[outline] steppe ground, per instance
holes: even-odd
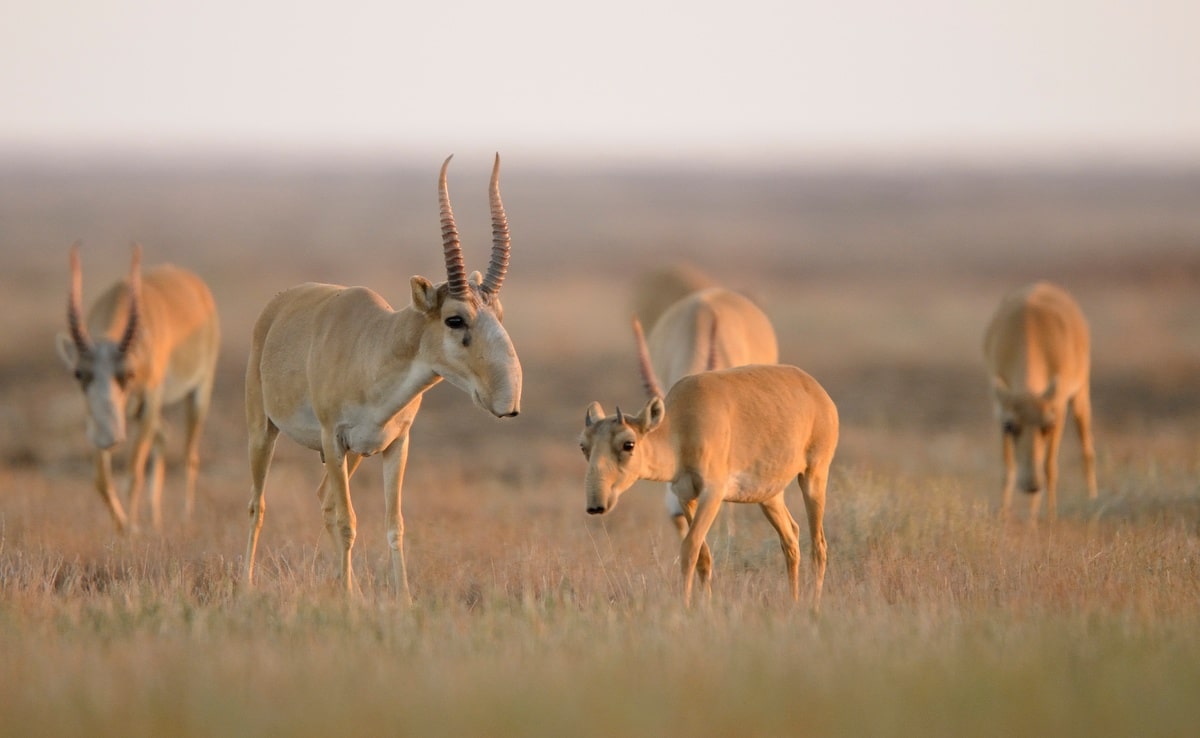
[[[250,328],[260,308],[275,292],[305,280],[371,285],[397,307],[408,305],[411,274],[442,278],[433,160],[413,166],[171,164],[72,166],[9,161],[0,172],[0,733],[7,735],[830,735],[834,736],[1193,735],[1200,716],[1200,171],[1090,167],[1048,171],[550,171],[507,159],[502,185],[514,237],[505,318],[526,370],[522,416],[493,421],[448,385],[431,390],[415,427],[403,501],[414,606],[401,607],[388,593],[379,461],[367,460],[354,480],[359,596],[344,602],[330,583],[334,562],[314,494],[321,473],[316,455],[281,439],[271,473],[257,588],[239,589],[249,489],[241,395]],[[677,542],[662,512],[661,485],[641,483],[605,518],[585,516],[577,436],[587,403],[642,405],[628,324],[634,282],[649,270],[683,258],[756,298],[778,326],[782,360],[808,369],[839,404],[843,430],[828,498],[829,569],[819,618],[789,602],[776,538],[760,514],[726,508],[712,537],[718,571],[712,601],[687,612],[679,605]],[[173,415],[164,533],[118,538],[91,486],[81,398],[52,348],[64,320],[67,247],[82,237],[87,300],[127,269],[130,240],[142,242],[147,262],[177,261],[211,283],[223,319],[223,353],[193,521],[179,520],[180,416]],[[986,319],[1005,290],[1044,277],[1071,289],[1091,320],[1100,499],[1085,499],[1073,429],[1064,444],[1058,523],[997,522],[1001,458],[979,348]],[[454,161],[450,183],[470,268],[484,268],[487,256],[486,161]]]

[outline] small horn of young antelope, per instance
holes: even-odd
[[[129,348],[136,337],[140,326],[141,288],[141,245],[134,243],[129,280],[130,295],[127,322],[118,345],[118,349],[121,354],[127,353]]]
[[[511,240],[507,220],[499,190],[499,178],[500,160],[498,152],[495,159],[490,185],[489,195],[493,235],[493,247],[488,269],[481,288],[483,292],[490,295],[498,293],[507,273]]]
[[[439,202],[444,255],[450,296],[458,300],[465,300],[469,292],[463,255],[449,196],[447,182],[447,168],[454,155],[449,155],[441,167],[439,179]]]
[[[82,314],[82,275],[79,252],[81,241],[76,241],[72,246],[69,254],[70,274],[70,285],[68,301],[68,326],[71,337],[75,345],[81,354],[91,352],[92,343],[83,321]]]

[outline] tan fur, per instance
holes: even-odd
[[[711,561],[699,557],[705,537],[723,502],[758,503],[778,533],[787,563],[787,571],[793,599],[799,599],[799,527],[784,503],[784,489],[791,478],[797,478],[804,498],[811,537],[814,576],[811,602],[815,611],[819,605],[826,563],[823,516],[827,478],[838,439],[838,417],[835,405],[817,381],[798,368],[785,365],[752,365],[685,376],[672,387],[665,399],[653,397],[637,416],[606,415],[597,402],[589,406],[579,444],[589,463],[584,482],[589,514],[609,513],[620,497],[638,479],[667,481],[689,517],[689,529],[680,546],[685,602],[690,603],[693,576],[699,570],[702,587],[711,592]]]
[[[655,323],[647,340],[649,355],[660,386],[670,388],[682,377],[702,371],[751,364],[772,364],[778,361],[777,339],[769,318],[751,300],[736,292],[720,287],[709,287],[691,293],[671,305]],[[688,521],[675,496],[668,488],[665,501],[669,516],[681,538],[687,534]],[[701,555],[708,557],[707,547]]]
[[[340,579],[347,593],[353,590],[351,552],[357,527],[348,484],[362,457],[382,453],[387,526],[394,589],[406,599],[410,598],[404,558],[401,487],[407,459],[409,431],[424,392],[443,379],[467,392],[478,406],[500,418],[518,415],[521,389],[521,364],[502,324],[503,310],[497,293],[507,265],[507,225],[498,199],[498,158],[493,173],[493,224],[504,231],[495,237],[492,264],[486,279],[476,273],[466,280],[445,184],[446,161],[442,168],[443,230],[449,280],[435,286],[420,276],[411,279],[412,305],[397,311],[370,288],[307,283],[282,292],[267,304],[255,325],[246,377],[246,412],[252,480],[251,521],[245,565],[245,583],[253,583],[255,553],[265,511],[264,484],[279,431],[322,455],[326,475],[319,488],[327,530],[340,549]]]
[[[1090,498],[1097,497],[1091,425],[1089,335],[1086,319],[1075,301],[1061,288],[1041,281],[1014,291],[1005,296],[985,331],[984,354],[992,383],[995,412],[1003,430],[1003,453],[1006,470],[1001,513],[1008,516],[1014,487],[1032,494],[1029,519],[1036,520],[1042,489],[1046,490],[1048,519],[1056,517],[1057,455],[1070,406],[1081,441],[1085,477]]]
[[[163,408],[183,401],[186,407],[185,476],[184,518],[191,516],[199,461],[199,438],[209,408],[219,346],[219,325],[213,297],[205,284],[197,275],[173,265],[161,265],[140,274],[139,325],[135,337],[123,355],[117,348],[129,319],[130,280],[122,280],[107,288],[95,301],[85,323],[93,346],[83,351],[67,333],[58,336],[58,350],[65,364],[80,377],[87,396],[103,393],[113,414],[102,419],[92,405],[89,410],[89,433],[97,447],[95,463],[95,485],[108,507],[118,531],[136,530],[146,471],[150,468],[152,524],[161,530],[161,494],[164,450],[161,416]],[[113,489],[110,446],[123,440],[126,414],[138,421],[138,430],[130,452],[127,492],[128,517]],[[129,376],[123,387],[117,377]],[[102,427],[104,439],[96,443]]]

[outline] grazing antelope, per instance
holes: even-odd
[[[827,478],[838,437],[837,407],[816,380],[796,367],[785,365],[752,365],[683,376],[664,397],[656,391],[638,415],[628,417],[619,410],[608,417],[598,402],[589,405],[579,443],[589,465],[585,474],[586,510],[590,515],[611,512],[622,493],[640,479],[669,482],[690,524],[680,548],[685,603],[690,604],[693,578],[697,570],[704,590],[711,594],[711,559],[704,539],[723,502],[758,503],[780,537],[793,599],[799,600],[799,527],[786,506],[783,491],[791,477],[797,477],[804,498],[810,533],[814,574],[812,609],[818,609],[827,559],[823,519]],[[640,349],[642,373],[648,388],[656,389],[644,344]]]
[[[58,354],[80,383],[87,405],[87,437],[95,448],[95,485],[108,507],[119,533],[137,529],[139,508],[146,470],[150,465],[152,523],[161,530],[161,498],[164,446],[161,416],[163,408],[182,401],[186,407],[185,476],[184,517],[191,517],[199,459],[199,438],[210,404],[219,344],[219,327],[214,301],[205,283],[193,273],[172,265],[162,265],[140,273],[141,247],[134,245],[129,278],[113,284],[98,297],[84,322],[82,315],[82,277],[78,241],[70,250],[71,280],[67,312],[69,332],[57,335]],[[113,489],[110,449],[125,440],[127,415],[138,421],[138,430],[131,451],[128,472],[128,517]]]
[[[661,386],[672,387],[679,378],[704,371],[748,364],[774,364],[779,360],[776,336],[769,318],[751,300],[736,292],[720,287],[711,287],[694,292],[673,303],[652,326],[647,342],[652,369]],[[665,496],[666,509],[681,537],[687,534],[688,523],[678,497],[668,489]],[[640,333],[640,326],[634,328]]]
[[[356,518],[350,496],[349,480],[363,457],[382,452],[388,541],[391,550],[392,582],[397,593],[410,600],[403,550],[401,487],[408,454],[409,432],[424,393],[444,378],[471,396],[476,405],[500,418],[518,415],[523,371],[504,326],[499,292],[507,271],[510,242],[507,220],[499,192],[499,158],[497,154],[491,178],[490,193],[493,245],[487,275],[467,274],[445,180],[450,156],[441,167],[438,187],[447,282],[435,285],[420,275],[411,278],[412,306],[394,311],[384,299],[368,288],[306,283],[284,291],[267,303],[254,328],[246,379],[246,406],[252,486],[249,510],[251,520],[245,566],[245,583],[252,584],[255,552],[265,510],[264,484],[279,431],[306,447],[321,452],[325,473],[320,489],[326,527],[340,551],[340,579],[347,593],[352,591],[351,551],[356,534]]]
[[[1036,520],[1042,488],[1047,492],[1047,516],[1052,521],[1056,515],[1057,456],[1069,403],[1081,441],[1084,471],[1090,499],[1097,496],[1091,423],[1089,339],[1088,325],[1082,311],[1068,293],[1055,285],[1039,282],[1010,292],[1002,301],[987,327],[983,348],[992,383],[995,413],[1002,426],[1005,473],[1002,513],[1008,516],[1014,486],[1032,495],[1029,520]]]

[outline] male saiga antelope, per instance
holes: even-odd
[[[660,385],[670,388],[682,377],[700,372],[749,364],[775,364],[778,360],[777,339],[769,318],[751,300],[736,292],[720,287],[710,287],[689,294],[668,307],[653,325],[647,340],[651,365]],[[688,523],[678,497],[668,489],[664,498],[668,513],[681,536],[687,535]]]
[[[408,454],[409,432],[424,393],[443,379],[469,394],[479,407],[500,418],[518,415],[523,371],[505,328],[499,292],[508,268],[510,240],[508,226],[499,191],[499,160],[496,156],[489,189],[494,244],[486,277],[474,272],[468,279],[446,184],[447,158],[442,166],[438,186],[447,281],[435,285],[420,275],[411,278],[412,305],[395,311],[378,294],[367,288],[308,283],[284,291],[267,303],[254,328],[246,379],[246,406],[252,486],[249,510],[251,521],[245,566],[245,582],[253,582],[255,551],[265,512],[264,485],[279,431],[306,447],[321,452],[325,473],[320,490],[327,530],[340,550],[340,580],[347,593],[352,591],[351,551],[356,534],[356,516],[351,502],[349,482],[362,457],[383,453],[386,519],[394,590],[406,600],[410,598],[404,558],[401,487]]]
[[[694,574],[698,571],[702,587],[711,593],[711,559],[704,539],[723,502],[758,503],[780,537],[793,599],[799,599],[799,527],[785,504],[784,489],[791,478],[797,477],[804,499],[811,538],[813,569],[812,607],[818,609],[826,565],[826,545],[823,528],[826,483],[838,436],[838,415],[833,401],[815,379],[796,367],[785,365],[750,365],[686,376],[679,380],[663,398],[656,388],[644,344],[639,347],[643,377],[653,395],[638,415],[606,415],[598,402],[588,406],[579,445],[589,463],[585,477],[586,508],[589,515],[611,512],[622,493],[640,479],[669,482],[690,524],[681,544],[684,601],[690,603]]]
[[[1047,517],[1052,520],[1056,517],[1057,454],[1069,404],[1081,441],[1084,471],[1090,499],[1097,496],[1091,423],[1089,339],[1088,325],[1080,308],[1067,292],[1055,285],[1039,282],[1016,290],[1005,296],[986,329],[984,353],[991,378],[995,412],[1002,426],[1005,473],[1002,513],[1008,516],[1014,486],[1032,494],[1029,519],[1036,520],[1042,488],[1047,492]]]
[[[113,284],[98,297],[84,322],[82,315],[82,278],[78,242],[70,250],[71,280],[67,312],[69,333],[58,334],[57,346],[60,356],[80,383],[87,403],[87,437],[95,447],[95,485],[108,506],[119,533],[136,528],[146,470],[150,466],[152,523],[160,530],[164,447],[161,416],[163,407],[182,402],[186,408],[185,477],[184,517],[191,516],[199,459],[199,438],[209,407],[219,346],[219,327],[214,301],[205,283],[193,273],[172,265],[162,265],[140,272],[141,247],[134,245],[129,278]],[[139,421],[128,468],[128,518],[114,490],[111,466],[111,448],[125,440],[127,416]]]

